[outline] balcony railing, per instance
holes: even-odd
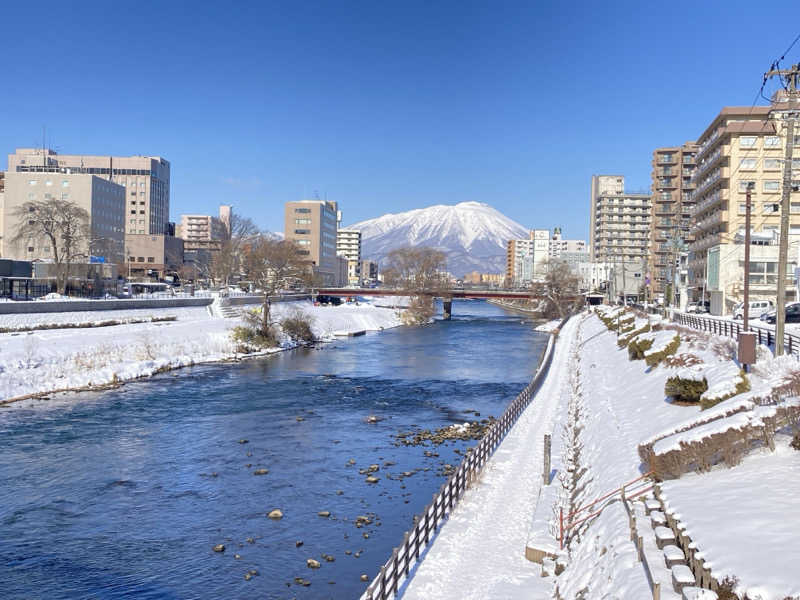
[[[702,162],[698,163],[697,167],[692,175],[691,182],[696,183],[701,178],[722,154],[722,147],[719,147],[712,152],[709,156],[705,157]]]

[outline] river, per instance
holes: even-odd
[[[465,441],[433,447],[396,445],[396,433],[418,427],[431,428],[499,415],[532,375],[547,340],[526,318],[480,301],[454,302],[454,319],[416,328],[400,328],[249,361],[185,369],[104,392],[61,395],[47,401],[28,401],[0,408],[0,598],[198,599],[202,598],[356,598],[366,586],[360,575],[373,575],[444,480],[443,464],[458,465]],[[378,464],[377,484],[366,483],[362,470]],[[284,512],[281,520],[268,519],[265,514],[276,508]],[[309,557],[322,563],[318,570],[306,567]],[[367,516],[372,522],[357,528],[357,516]],[[376,423],[365,422],[370,414],[383,419]],[[213,552],[215,544],[225,544],[225,552]]]

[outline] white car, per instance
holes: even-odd
[[[752,319],[760,318],[763,314],[768,313],[774,310],[773,301],[761,300],[749,302],[749,318]],[[735,308],[733,314],[734,319],[744,319],[744,303],[739,303]]]

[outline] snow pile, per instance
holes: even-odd
[[[558,318],[554,320],[548,321],[539,325],[534,328],[534,330],[539,332],[548,333],[552,332],[557,329],[561,322]]]
[[[797,575],[797,566],[800,561],[797,541],[800,537],[800,521],[796,517],[800,509],[800,460],[800,453],[788,447],[788,439],[778,438],[775,453],[763,451],[749,455],[734,469],[717,468],[704,475],[691,474],[662,484],[662,494],[666,505],[678,515],[686,533],[711,563],[711,571],[719,581],[728,576],[739,578],[738,594],[765,600],[777,600],[800,595],[800,579]]]
[[[179,315],[176,321],[141,323],[86,329],[58,329],[37,331],[26,334],[0,334],[0,402],[33,394],[101,386],[152,375],[170,369],[205,362],[219,361],[237,357],[235,345],[230,338],[230,330],[242,322],[238,319],[215,319],[203,308],[162,309],[173,315]],[[309,302],[274,304],[272,311],[274,321],[299,312],[310,318],[312,330],[317,337],[331,340],[333,331],[374,331],[402,324],[396,311],[367,305],[360,306],[316,307]],[[152,314],[157,311],[102,311],[79,315],[85,318],[116,318],[118,313]],[[72,313],[60,313],[49,317],[55,319]],[[293,345],[285,340],[284,348]]]

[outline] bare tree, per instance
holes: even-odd
[[[263,233],[249,240],[242,248],[246,274],[263,293],[262,326],[263,331],[268,331],[270,326],[270,297],[274,295],[281,289],[298,281],[307,282],[311,277],[311,263],[302,255],[302,249],[292,240],[274,240]]]
[[[31,241],[35,243],[46,243],[50,248],[56,271],[57,289],[62,295],[65,291],[70,272],[70,264],[78,260],[88,259],[91,243],[89,225],[89,215],[87,211],[71,201],[52,198],[52,199],[28,201],[10,211],[17,222],[11,242],[15,245],[26,245]]]
[[[408,246],[395,249],[388,254],[384,274],[386,283],[411,296],[408,309],[404,315],[404,320],[410,324],[425,324],[434,314],[434,298],[443,294],[448,285],[448,279],[444,272],[446,267],[446,255],[441,251],[428,247],[412,247]]]
[[[568,263],[562,260],[553,260],[548,262],[544,285],[540,287],[545,299],[545,316],[550,317],[564,318],[580,299],[580,278],[573,272]]]
[[[226,223],[226,236],[219,242],[218,249],[214,251],[209,267],[209,277],[216,283],[221,283],[227,287],[233,276],[241,272],[243,265],[242,249],[244,245],[258,235],[258,229],[251,219],[232,213],[230,223]]]

